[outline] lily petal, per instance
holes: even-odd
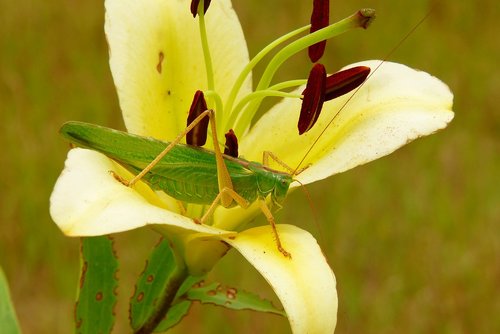
[[[256,123],[248,135],[242,138],[240,146],[240,153],[250,160],[260,159],[264,150],[271,151],[290,166],[295,167],[334,115],[338,114],[333,122],[306,158],[300,167],[311,166],[296,177],[302,183],[307,184],[347,170],[389,154],[415,139],[435,132],[445,127],[455,116],[451,110],[453,97],[448,87],[438,79],[424,72],[415,70],[401,64],[386,62],[370,77],[360,89],[324,104],[322,113],[314,127],[306,134],[299,137],[295,129],[301,102],[296,99],[286,99],[276,105]],[[352,64],[347,67],[366,66],[374,69],[382,61],[375,60]],[[343,109],[342,107],[353,94],[356,94]],[[298,88],[299,93],[304,88]]]
[[[199,33],[198,20],[193,18],[189,10],[189,1],[123,0],[107,0],[105,29],[110,49],[110,64],[126,126],[129,132],[161,139],[171,140],[185,128],[186,119],[192,97],[196,90],[204,90],[208,87]],[[209,40],[217,92],[225,99],[236,77],[248,62],[248,52],[241,26],[229,0],[218,0],[213,3],[206,17],[207,31]],[[251,79],[249,77],[241,92],[247,94],[251,89]]]
[[[190,219],[175,213],[168,203],[164,203],[151,189],[144,184],[138,183],[132,188],[123,185],[114,178],[108,171],[114,171],[123,177],[130,178],[130,174],[107,157],[99,153],[89,150],[76,148],[70,151],[63,171],[56,184],[50,199],[50,213],[53,219],[62,231],[69,236],[91,236],[102,235],[129,230],[152,224],[162,224],[165,228],[174,230],[178,233],[190,233],[195,232],[208,235],[226,235],[232,233],[205,225],[196,224]]]
[[[292,255],[291,259],[285,257],[278,251],[270,226],[265,226],[253,228],[240,233],[234,237],[223,239],[239,251],[265,278],[279,297],[287,314],[293,333],[333,333],[336,325],[338,304],[335,277],[316,241],[309,233],[295,226],[279,224],[277,228],[283,245]]]

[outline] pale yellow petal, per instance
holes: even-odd
[[[198,18],[194,19],[190,12],[190,1],[184,0],[168,1],[156,0],[107,0],[105,29],[110,48],[110,64],[125,122],[128,130],[133,133],[152,136],[161,139],[172,140],[186,125],[187,115],[195,90],[207,90],[207,82],[198,26]],[[208,36],[214,69],[216,90],[224,99],[238,74],[248,62],[248,53],[241,26],[229,0],[213,1],[206,16]],[[243,87],[243,91],[250,91],[251,85],[250,78]]]
[[[221,229],[228,230],[235,230],[239,227],[255,218],[257,215],[262,214],[258,201],[253,202],[255,203],[251,203],[249,207],[245,208],[240,207],[239,205],[229,209],[224,207],[220,206],[215,210],[214,215],[214,219],[213,226]]]
[[[201,234],[191,234],[183,239],[184,249],[184,259],[191,276],[202,276],[208,274],[219,260],[227,253],[230,248],[226,242],[219,240],[217,235],[204,236]]]
[[[298,136],[297,124],[300,107],[300,99],[287,99],[278,104],[260,119],[248,135],[241,140],[240,152],[249,159],[260,160],[263,150],[271,151],[292,167],[296,167],[319,134],[334,115],[338,115],[301,166],[310,166],[296,178],[304,183],[310,183],[344,171],[391,153],[400,147],[419,137],[431,134],[447,126],[453,117],[452,107],[453,95],[445,84],[436,78],[424,72],[418,71],[397,63],[386,62],[382,65],[348,103],[345,108],[341,108],[353,93],[325,103],[322,113],[313,129],[304,135]],[[381,61],[367,61],[348,66],[366,65],[374,69]]]
[[[50,213],[54,221],[67,236],[89,236],[102,235],[130,230],[148,225],[160,224],[176,233],[197,233],[217,235],[227,234],[228,232],[216,229],[209,226],[196,224],[190,219],[168,210],[168,203],[164,203],[153,191],[143,184],[139,183],[132,188],[125,186],[116,180],[108,171],[114,171],[126,178],[130,178],[130,174],[124,174],[124,170],[115,163],[102,154],[89,150],[76,148],[70,151],[62,173],[57,181],[50,199]]]
[[[269,226],[253,228],[240,233],[234,238],[225,238],[225,241],[235,248],[260,272],[273,288],[285,308],[293,333],[329,334],[334,332],[336,324],[338,306],[335,277],[315,239],[307,232],[295,226],[289,225],[278,225],[279,233],[283,245],[292,255],[291,259],[285,257],[278,250],[273,235]]]

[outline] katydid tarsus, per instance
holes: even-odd
[[[285,257],[292,257],[281,243],[274,219],[266,200],[270,199],[271,204],[280,207],[288,192],[290,184],[294,181],[293,177],[301,172],[298,168],[324,131],[319,136],[296,168],[291,168],[281,161],[271,152],[264,152],[263,163],[254,162],[222,154],[219,146],[213,111],[208,109],[202,113],[181,133],[171,142],[166,142],[147,137],[139,136],[91,124],[79,122],[69,122],[64,124],[59,132],[70,141],[78,146],[101,152],[124,167],[136,176],[129,180],[124,180],[111,170],[117,180],[128,186],[133,186],[138,180],[143,180],[155,190],[160,190],[182,202],[209,205],[202,217],[194,222],[204,223],[209,219],[218,205],[228,208],[237,205],[245,208],[257,200],[272,229],[278,249]],[[210,151],[199,147],[181,144],[183,137],[205,117],[209,117],[212,133],[214,150]],[[286,169],[290,173],[274,170],[268,167],[269,157]],[[349,98],[327,125],[327,128],[350,100]],[[404,37],[403,41],[423,22],[424,18]],[[385,59],[400,45],[398,44]]]

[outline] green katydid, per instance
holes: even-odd
[[[273,204],[280,206],[287,194],[290,185],[293,180],[292,175],[271,169],[262,164],[222,154],[219,147],[212,110],[207,110],[199,115],[175,140],[169,143],[100,126],[81,122],[67,122],[60,129],[61,134],[75,145],[101,152],[117,162],[136,176],[130,181],[124,180],[114,174],[117,179],[126,185],[131,186],[142,178],[154,189],[162,191],[178,200],[190,203],[205,204],[210,206],[199,222],[204,223],[213,212],[218,204],[228,207],[233,207],[236,203],[244,208],[258,199],[263,212],[273,229],[278,249],[286,256],[291,256],[282,246],[275,225],[274,219],[265,201],[269,195]],[[215,151],[210,151],[199,147],[180,144],[180,140],[205,117],[210,117]],[[268,159],[265,152],[264,163]],[[273,155],[268,155],[275,159]]]

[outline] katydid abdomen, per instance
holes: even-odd
[[[198,204],[211,204],[220,192],[218,182],[216,161],[214,152],[201,148],[177,143],[143,178],[154,190],[160,190],[180,201]],[[60,131],[62,135],[77,146],[94,150],[104,154],[124,167],[136,176],[141,171],[161,153],[169,143],[157,140],[153,138],[139,136],[91,124],[79,122],[68,122],[63,125]],[[250,203],[254,202],[258,197],[265,197],[270,194],[273,201],[280,203],[285,197],[292,179],[290,175],[270,170],[257,163],[225,156],[224,162],[229,172],[234,187],[234,191]]]

